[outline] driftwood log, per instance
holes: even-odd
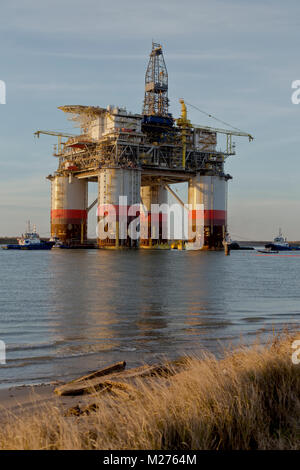
[[[166,377],[176,374],[178,372],[178,368],[182,367],[183,363],[182,361],[175,361],[173,362],[159,365],[147,366],[148,365],[142,366],[125,371],[126,362],[120,362],[81,377],[59,386],[53,391],[60,396],[73,396],[102,392],[111,391],[114,389],[126,388],[126,384],[127,382],[131,383],[138,379],[157,376]]]
[[[116,372],[120,372],[124,370],[125,370],[126,365],[126,361],[122,361],[106,367],[106,368],[98,370],[86,375],[80,377],[69,382],[68,383],[68,384],[81,382],[94,379],[94,378],[101,377],[112,374],[112,373]]]

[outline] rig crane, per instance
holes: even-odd
[[[238,129],[229,130],[229,129],[218,128],[207,126],[192,124],[188,127],[191,127],[206,130],[210,132],[213,132],[226,135],[227,142],[226,143],[226,150],[227,154],[232,155],[234,154],[234,145],[232,141],[232,136],[248,137],[250,143],[254,138],[250,133],[244,132]],[[187,115],[186,110],[186,106],[184,100],[180,99],[179,101],[182,107],[182,112],[181,119],[185,115],[185,120]],[[210,114],[204,112],[195,106],[188,103],[186,103],[194,108],[199,111],[213,118],[218,119]],[[189,123],[191,121],[186,121]],[[226,124],[228,123],[223,123]]]
[[[232,136],[235,136],[248,137],[249,141],[250,142],[254,140],[254,137],[250,134],[245,132],[239,131],[230,130],[219,128],[217,128],[206,126],[192,124],[192,128],[197,128],[226,135],[226,152],[231,155],[234,154],[234,145],[232,141]]]
[[[186,104],[182,98],[179,101],[181,105],[181,115],[179,119],[177,119],[177,124],[181,129],[182,153],[182,167],[185,168],[186,164],[186,159],[187,137],[188,129],[193,128],[198,129],[205,130],[212,133],[217,133],[226,135],[226,152],[229,156],[234,154],[234,144],[232,141],[232,136],[248,137],[250,143],[255,138],[249,133],[238,130],[230,130],[221,128],[217,128],[208,126],[192,124],[190,120],[187,117],[187,111]],[[212,117],[214,116],[208,115]]]
[[[40,137],[40,134],[55,136],[59,137],[58,138],[58,144],[57,146],[58,154],[60,154],[62,150],[62,144],[65,143],[61,141],[63,137],[68,138],[75,137],[75,134],[58,132],[54,131],[36,130],[38,131],[34,132],[34,136],[38,138]]]

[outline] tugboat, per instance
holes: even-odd
[[[55,242],[51,241],[44,241],[40,239],[39,235],[36,230],[36,226],[34,225],[32,230],[29,221],[27,230],[24,235],[17,239],[19,244],[11,244],[5,245],[1,248],[9,250],[9,249],[18,250],[51,250]]]
[[[279,230],[279,235],[274,238],[273,243],[269,243],[265,245],[265,248],[268,249],[276,251],[285,251],[300,250],[300,246],[292,246],[288,243],[286,238],[284,237],[283,236],[281,228]]]

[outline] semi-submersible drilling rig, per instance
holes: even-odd
[[[227,230],[227,182],[232,177],[224,172],[224,162],[228,156],[235,153],[232,135],[246,136],[252,141],[252,136],[248,133],[194,125],[188,120],[185,102],[181,100],[181,117],[176,121],[169,112],[168,85],[168,76],[161,45],[153,43],[145,78],[145,94],[142,114],[131,114],[123,108],[111,106],[106,107],[73,105],[60,107],[81,130],[80,135],[74,135],[40,130],[34,133],[38,136],[42,133],[58,136],[58,142],[54,154],[59,160],[58,170],[47,178],[51,181],[51,235],[60,239],[63,243],[77,245],[86,244],[87,236],[87,220],[89,210],[98,203],[98,208],[111,203],[116,209],[117,216],[128,209],[119,206],[119,196],[127,196],[127,207],[141,203],[148,212],[147,216],[151,221],[151,205],[167,203],[169,191],[182,204],[182,202],[170,186],[175,183],[188,182],[189,219],[194,223],[198,217],[197,204],[203,204],[204,212],[204,249],[222,249],[224,237]],[[160,214],[158,232],[153,240],[153,232],[135,241],[129,237],[120,239],[117,226],[115,236],[98,239],[98,247],[120,248],[124,246],[158,247],[165,243],[162,227],[164,215]],[[88,207],[88,182],[98,182],[98,198]],[[226,151],[217,151],[217,133],[225,133],[227,140]],[[105,215],[98,212],[98,219]]]

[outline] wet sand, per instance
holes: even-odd
[[[4,419],[8,415],[12,414],[14,415],[31,413],[34,410],[43,408],[46,404],[54,404],[60,408],[61,408],[62,413],[66,412],[68,409],[79,404],[88,404],[92,399],[94,395],[78,396],[59,396],[54,393],[54,389],[57,387],[58,383],[45,385],[27,386],[12,387],[7,389],[0,389],[0,420]]]

